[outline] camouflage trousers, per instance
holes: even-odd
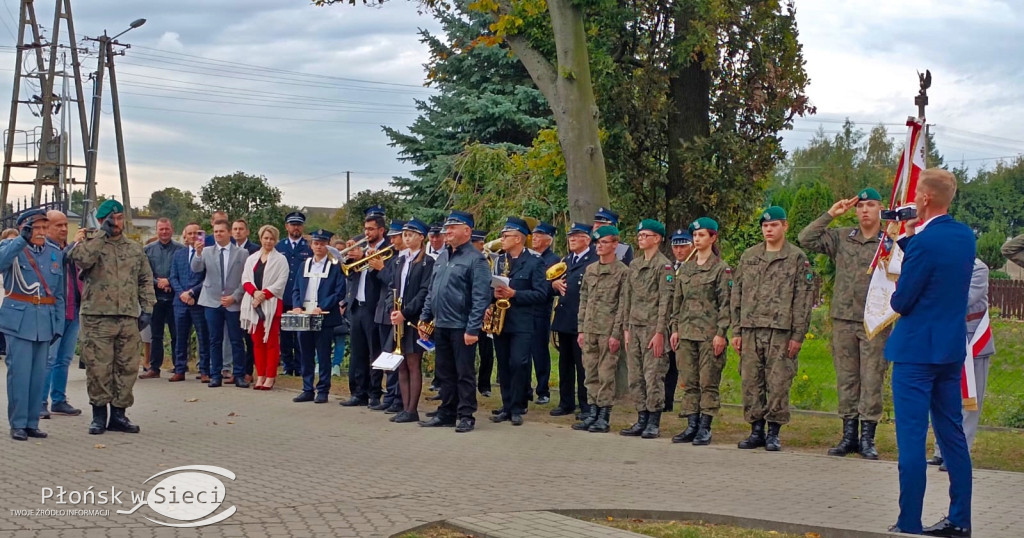
[[[857,419],[876,422],[881,419],[883,411],[883,386],[888,364],[884,357],[884,347],[889,334],[888,327],[869,341],[862,322],[833,319],[832,348],[837,380],[838,404],[838,414],[845,419]]]
[[[127,408],[133,405],[134,399],[132,390],[138,375],[141,347],[141,341],[137,318],[130,316],[100,316],[82,314],[80,340],[81,346],[81,357],[86,366],[87,389],[91,405],[102,406],[110,404],[116,407]]]
[[[698,341],[680,339],[676,353],[679,374],[684,386],[684,393],[681,409],[683,415],[701,414],[716,416],[720,408],[720,396],[719,391],[722,374],[726,360],[726,352],[714,356],[712,340]]]
[[[630,326],[628,345],[626,352],[627,364],[627,378],[630,395],[638,411],[663,411],[665,404],[665,379],[668,369],[668,355],[665,351],[661,357],[655,357],[652,349],[647,349],[648,344],[655,335],[655,327]],[[668,348],[668,338],[665,338],[665,347]]]
[[[788,344],[790,340],[790,331],[766,328],[743,328],[741,335],[740,369],[744,417],[748,424],[763,419],[785,425],[790,421],[789,396],[792,382],[797,372],[797,358],[788,358]]]
[[[616,373],[619,357],[617,353],[611,353],[608,345],[609,335],[585,333],[582,348],[582,361],[585,372],[584,378],[589,402],[600,407],[613,406],[616,388]]]

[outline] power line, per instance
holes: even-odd
[[[280,121],[294,121],[324,123],[351,124],[380,125],[380,122],[338,120],[303,118],[276,117],[252,115],[232,114],[203,111],[142,106],[134,105],[121,105],[125,108],[141,109],[190,114],[219,116]]]
[[[186,97],[161,95],[144,93],[130,92],[121,92],[122,95],[131,95],[164,99],[188,101],[222,104],[229,104],[242,106],[261,107],[266,107],[285,110],[328,111],[351,113],[386,115],[406,115],[412,112],[403,113],[401,112],[373,110],[363,110],[339,107],[299,107],[274,104],[244,103],[246,102],[216,100]]]

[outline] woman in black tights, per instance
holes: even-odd
[[[403,404],[403,411],[393,416],[390,420],[397,423],[418,422],[419,417],[417,409],[422,389],[422,380],[421,361],[423,348],[416,344],[417,332],[415,325],[418,320],[426,298],[434,264],[434,259],[427,255],[423,244],[429,228],[426,224],[414,218],[404,225],[402,233],[405,249],[398,254],[399,258],[393,267],[391,287],[394,292],[394,296],[402,299],[401,308],[391,312],[391,322],[395,327],[402,326],[404,330],[401,347],[404,358],[399,367],[399,383]]]

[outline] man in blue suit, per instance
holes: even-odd
[[[333,329],[342,323],[342,315],[338,304],[345,296],[345,279],[342,275],[338,260],[329,254],[327,248],[333,233],[320,229],[311,234],[313,257],[307,259],[295,281],[290,303],[295,305],[291,312],[323,315],[322,330],[298,332],[301,357],[301,371],[304,391],[294,398],[293,402],[304,402],[327,403],[331,382],[331,348],[334,338]],[[319,370],[318,380],[314,388],[314,371],[317,366]]]
[[[5,335],[7,346],[6,364],[7,373],[8,414],[11,438],[24,442],[29,438],[44,438],[48,435],[38,428],[44,396],[43,390],[50,344],[60,338],[64,328],[65,312],[64,258],[62,251],[46,240],[48,221],[45,210],[35,209],[24,212],[17,220],[20,235],[0,243],[0,270],[6,286],[3,292],[6,296],[0,309],[0,329]]]
[[[284,255],[288,261],[289,267],[289,275],[284,294],[282,298],[284,311],[289,311],[297,305],[290,304],[297,277],[300,277],[304,262],[313,255],[310,247],[303,235],[305,216],[302,212],[295,211],[286,215],[285,222],[287,237],[279,241],[276,249]],[[299,362],[300,351],[297,339],[294,332],[282,331],[280,335],[281,359],[285,375],[298,375],[300,369]]]
[[[967,305],[976,248],[973,231],[946,214],[956,191],[956,180],[950,172],[939,169],[928,169],[921,173],[915,195],[919,224],[908,226],[907,237],[899,241],[904,257],[897,287],[890,301],[893,309],[901,315],[886,345],[884,356],[893,363],[892,383],[897,441],[899,450],[900,516],[890,531],[933,536],[970,537],[971,522],[972,470],[969,452],[962,426],[960,381],[966,350],[966,325]],[[926,481],[926,462],[925,447],[930,413],[936,438],[948,467],[950,482],[950,506],[948,516],[932,527],[922,528],[921,520]]]
[[[200,228],[197,223],[190,223],[184,229],[182,238],[186,247],[175,252],[172,261],[169,280],[174,294],[173,305],[176,335],[174,350],[174,373],[168,381],[173,382],[184,381],[187,370],[190,331],[194,328],[197,336],[199,356],[197,366],[200,380],[205,383],[210,382],[210,354],[208,334],[203,307],[197,304],[205,277],[205,271],[195,272],[191,270],[191,261],[196,255],[195,244]]]

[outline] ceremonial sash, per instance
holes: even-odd
[[[974,360],[990,341],[992,337],[989,314],[987,309],[983,314],[973,337],[967,342],[965,360],[963,367],[961,381],[961,391],[964,410],[978,411],[977,398],[977,387],[973,362]]]

